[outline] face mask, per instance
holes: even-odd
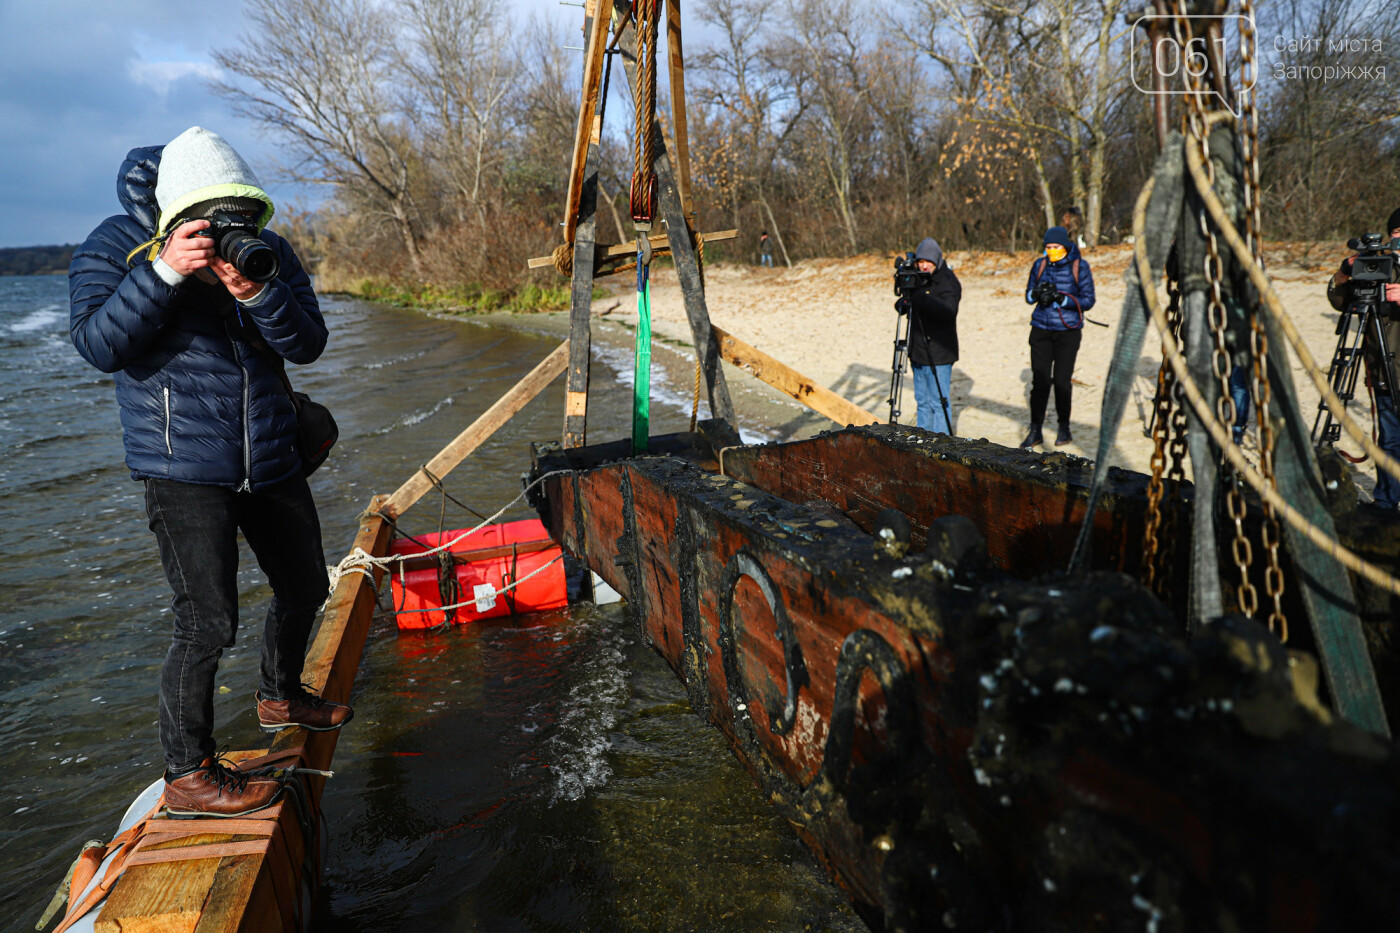
[[[1045,246],[1045,253],[1050,262],[1057,262],[1065,258],[1068,252],[1066,248],[1058,244],[1049,244]]]

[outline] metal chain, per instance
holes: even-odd
[[[1159,370],[1156,393],[1154,397],[1154,417],[1152,432],[1154,447],[1150,462],[1150,477],[1148,486],[1143,548],[1141,558],[1140,581],[1148,590],[1155,590],[1158,552],[1159,548],[1158,531],[1162,521],[1161,504],[1163,492],[1163,481],[1170,413],[1170,388],[1167,383],[1169,366],[1164,362]]]
[[[1174,454],[1173,471],[1181,470],[1180,454],[1173,449],[1171,434],[1178,411],[1178,392],[1174,373],[1166,360],[1164,343],[1164,359],[1159,369],[1157,387],[1153,402],[1152,434],[1154,447],[1150,462],[1151,472],[1148,489],[1140,579],[1144,586],[1165,595],[1170,586],[1167,573],[1160,582],[1157,576],[1166,553],[1162,542],[1175,551],[1175,520],[1174,507],[1179,498],[1179,484],[1174,484],[1171,507],[1164,513],[1161,506],[1165,488],[1164,475],[1169,451]],[[1179,288],[1175,279],[1169,277],[1167,287],[1171,299],[1167,318],[1175,334],[1180,334]],[[1170,568],[1170,560],[1166,560],[1166,567]]]
[[[1207,254],[1204,260],[1204,273],[1210,285],[1207,318],[1213,338],[1212,369],[1219,385],[1220,394],[1216,402],[1216,413],[1221,423],[1228,426],[1233,425],[1237,411],[1229,387],[1232,362],[1226,343],[1228,320],[1221,287],[1224,271],[1215,232],[1207,220],[1205,210],[1198,212],[1199,230],[1207,245]],[[1254,617],[1258,609],[1258,594],[1249,576],[1254,553],[1242,526],[1246,512],[1239,475],[1232,470],[1228,478],[1226,492],[1226,509],[1235,529],[1231,552],[1241,580],[1236,594],[1239,611],[1247,617]],[[1199,147],[1209,184],[1215,186],[1215,170],[1206,127],[1206,90],[1201,76],[1192,75],[1187,69],[1188,125],[1192,142]],[[1179,16],[1175,24],[1183,48],[1189,47],[1192,21]]]
[[[1240,45],[1242,62],[1241,115],[1243,126],[1244,186],[1246,243],[1256,264],[1263,269],[1260,177],[1258,151],[1257,70],[1252,0],[1241,0]],[[1270,413],[1271,389],[1268,373],[1268,336],[1261,322],[1257,298],[1250,309],[1252,369],[1251,393],[1255,407],[1260,447],[1260,471],[1269,485],[1277,490],[1277,480],[1274,469],[1275,439]],[[1261,537],[1267,560],[1264,578],[1265,590],[1271,604],[1267,625],[1284,642],[1288,641],[1288,623],[1282,607],[1284,580],[1279,557],[1281,534],[1277,511],[1265,500]]]
[[[1170,462],[1167,472],[1168,497],[1163,531],[1167,545],[1162,554],[1163,566],[1168,569],[1163,572],[1163,592],[1169,590],[1179,542],[1177,527],[1182,505],[1182,489],[1185,482],[1185,466],[1188,449],[1187,444],[1188,421],[1182,387],[1171,371],[1171,440],[1168,447]],[[1168,322],[1175,340],[1180,340],[1183,321],[1180,300],[1180,284],[1174,277],[1168,280],[1169,303],[1168,310]]]

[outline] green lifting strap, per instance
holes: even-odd
[[[638,323],[636,339],[632,433],[632,448],[634,454],[644,453],[648,450],[649,430],[649,405],[651,350],[652,339],[649,264],[638,261]]]

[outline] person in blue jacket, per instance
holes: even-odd
[[[1019,446],[1029,449],[1044,443],[1042,428],[1052,385],[1059,427],[1055,443],[1059,447],[1072,442],[1070,426],[1072,378],[1076,357],[1081,342],[1084,314],[1095,304],[1095,292],[1091,269],[1065,228],[1057,226],[1048,229],[1044,237],[1044,254],[1033,263],[1027,283],[1026,301],[1033,306],[1029,343],[1032,374],[1029,431]]]
[[[351,718],[349,707],[323,701],[302,687],[301,675],[310,629],[329,588],[318,518],[296,445],[297,415],[278,371],[283,361],[304,365],[317,359],[326,344],[327,330],[308,276],[287,241],[265,227],[275,208],[250,168],[224,138],[194,126],[165,146],[133,148],[121,168],[116,189],[125,214],[106,218],[75,253],[70,268],[70,336],[79,353],[100,371],[113,374],[128,468],[144,484],[147,515],[173,595],[173,635],[159,684],[159,730],[166,766],[165,803],[173,815],[232,816],[265,808],[280,798],[281,782],[225,765],[215,753],[212,702],[221,650],[233,646],[238,621],[237,534],[241,531],[274,591],[264,627],[257,709],[262,728],[336,729]],[[200,235],[215,210],[233,211],[256,225],[261,241],[277,253],[281,270],[267,283],[252,282],[216,254],[212,237]]]

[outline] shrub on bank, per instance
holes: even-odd
[[[370,277],[342,283],[340,291],[364,299],[400,307],[452,313],[480,313],[497,311],[526,312],[564,310],[570,308],[570,289],[568,285],[543,286],[530,282],[513,289],[488,288],[476,283],[461,285],[440,285],[428,283],[402,283],[383,278]]]

